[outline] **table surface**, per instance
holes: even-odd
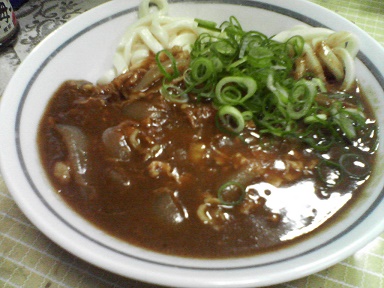
[[[115,287],[158,287],[118,276],[95,267],[70,254],[55,244],[35,228],[18,208],[8,191],[0,174],[0,287],[7,287]],[[108,0],[73,0],[69,1],[49,0],[30,0],[15,12],[21,25],[21,33],[15,47],[0,53],[0,96],[17,67],[35,46],[48,34],[69,20],[90,9]],[[384,233],[364,248],[345,260],[325,270],[301,279],[272,287],[276,288],[299,288],[366,287],[371,288],[384,287]],[[384,47],[384,0],[310,0],[313,2],[336,12],[354,23],[367,32]]]

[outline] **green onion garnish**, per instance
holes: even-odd
[[[240,204],[243,200],[245,196],[246,192],[244,187],[239,183],[235,181],[229,181],[221,186],[218,191],[218,198],[220,201],[222,205],[233,206]]]
[[[236,107],[228,105],[225,105],[220,107],[217,114],[219,119],[219,125],[225,130],[232,133],[237,134],[241,132],[244,128],[245,124],[245,120],[243,115]]]
[[[341,183],[342,177],[342,169],[339,163],[334,162],[329,160],[323,159],[319,164],[317,167],[317,171],[320,179],[329,187],[334,187]]]
[[[363,156],[351,153],[347,153],[349,154],[344,154],[340,157],[339,162],[340,165],[344,172],[348,174],[350,177],[358,179],[362,179],[368,176],[371,170],[371,169],[370,165],[367,160],[363,158]]]
[[[162,50],[155,55],[155,59],[158,66],[161,72],[164,76],[165,80],[170,81],[180,76],[180,73],[177,67],[177,64],[175,59],[171,52],[170,52],[167,50]],[[160,59],[161,54],[165,54],[167,57],[171,62],[172,72],[170,73],[168,72],[166,67],[163,64]]]
[[[198,27],[214,31],[220,32],[220,30],[221,29],[217,28],[217,23],[212,21],[205,20],[197,18],[194,19],[198,26]]]
[[[171,53],[166,51],[162,52],[172,61],[172,70],[168,63],[167,70],[157,58],[157,62],[165,78],[163,92],[172,91],[172,99],[178,99],[182,102],[188,99],[187,94],[191,93],[199,99],[210,99],[219,112],[216,120],[219,128],[230,133],[240,134],[246,126],[248,121],[253,121],[261,134],[268,134],[279,137],[291,137],[308,144],[315,150],[324,151],[328,149],[331,143],[354,140],[357,136],[357,130],[365,126],[366,118],[361,107],[349,107],[343,103],[344,99],[343,95],[336,97],[332,94],[327,94],[325,85],[322,80],[309,75],[304,79],[295,79],[292,74],[296,59],[302,55],[305,42],[301,36],[293,36],[284,43],[278,42],[257,31],[244,31],[237,19],[232,16],[218,27],[214,22],[196,19],[198,26],[211,30],[201,33],[193,45],[190,53],[191,59],[190,67],[184,72],[183,94],[181,88],[169,89],[169,82],[179,76],[176,63]]]

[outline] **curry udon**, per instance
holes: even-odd
[[[287,58],[273,59],[268,49],[275,49],[277,41],[255,32],[251,36],[268,43],[267,48],[257,44],[259,56],[239,50],[243,55],[220,68],[212,54],[204,54],[209,49],[227,57],[232,49],[225,42],[218,44],[218,34],[202,33],[199,53],[196,47],[189,51],[177,46],[157,53],[150,52],[140,63],[114,77],[111,82],[95,85],[86,81],[70,80],[62,84],[51,100],[41,121],[38,138],[42,162],[52,184],[69,206],[86,219],[108,233],[135,245],[159,252],[175,255],[210,258],[250,255],[278,248],[297,240],[329,223],[361,194],[374,163],[377,136],[374,117],[348,67],[345,52],[334,49],[342,68],[331,69],[324,55],[333,48],[334,39],[326,38],[310,46],[304,36],[297,39],[280,35],[279,43],[288,43],[284,47]],[[208,80],[204,59],[212,59],[215,75],[236,68],[236,75],[226,75],[215,82],[203,83],[198,76]],[[239,25],[232,19],[221,29],[238,29]],[[310,109],[307,105],[303,90],[313,94]],[[228,93],[217,98],[209,96],[222,91]],[[248,98],[237,103],[232,100],[239,96]],[[256,41],[246,37],[248,47]],[[208,40],[217,44],[207,47]],[[301,51],[295,51],[297,45],[301,46]],[[288,80],[281,80],[281,72]],[[290,106],[295,101],[301,105]],[[251,91],[256,97],[248,97]]]

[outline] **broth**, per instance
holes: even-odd
[[[192,94],[189,103],[172,103],[164,99],[158,91],[162,81],[155,81],[145,92],[134,89],[154,64],[153,57],[142,66],[117,78],[110,85],[95,85],[82,81],[66,81],[57,91],[50,102],[40,124],[38,139],[42,162],[54,187],[69,206],[90,222],[111,235],[138,246],[166,254],[207,258],[237,257],[280,248],[328,224],[336,213],[340,213],[354,198],[358,197],[369,175],[362,178],[346,177],[338,183],[339,171],[328,167],[318,170],[324,159],[337,162],[341,155],[347,153],[363,157],[373,166],[376,137],[373,115],[357,89],[344,100],[352,105],[363,103],[369,119],[366,130],[360,130],[356,141],[335,143],[328,152],[317,152],[309,146],[293,138],[279,138],[262,134],[255,125],[249,123],[240,136],[229,135],[216,127],[216,110],[209,101],[198,101]],[[336,84],[327,88],[337,94]]]

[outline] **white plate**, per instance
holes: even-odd
[[[228,260],[197,260],[162,255],[131,246],[107,235],[79,217],[53,191],[40,164],[36,139],[36,132],[40,118],[50,97],[62,82],[69,79],[84,79],[94,82],[110,67],[115,48],[126,27],[137,19],[137,1],[115,0],[100,6],[77,17],[53,33],[36,48],[19,67],[4,94],[0,114],[1,148],[0,153],[3,176],[15,200],[25,214],[41,231],[58,244],[79,257],[104,269],[132,278],[164,285],[192,287],[251,287],[271,285],[299,278],[314,273],[338,262],[352,254],[380,234],[384,227],[384,177],[380,175],[384,167],[384,141],[382,137],[384,124],[384,53],[383,48],[364,32],[348,21],[325,9],[306,1],[298,0],[253,1],[241,0],[207,1],[171,1],[169,15],[174,16],[190,16],[221,22],[233,15],[239,19],[245,29],[259,30],[269,36],[300,23],[354,32],[360,39],[362,44],[357,63],[358,76],[374,109],[380,125],[379,134],[380,141],[378,163],[369,185],[361,198],[350,213],[346,213],[331,227],[289,248],[252,257]]]

